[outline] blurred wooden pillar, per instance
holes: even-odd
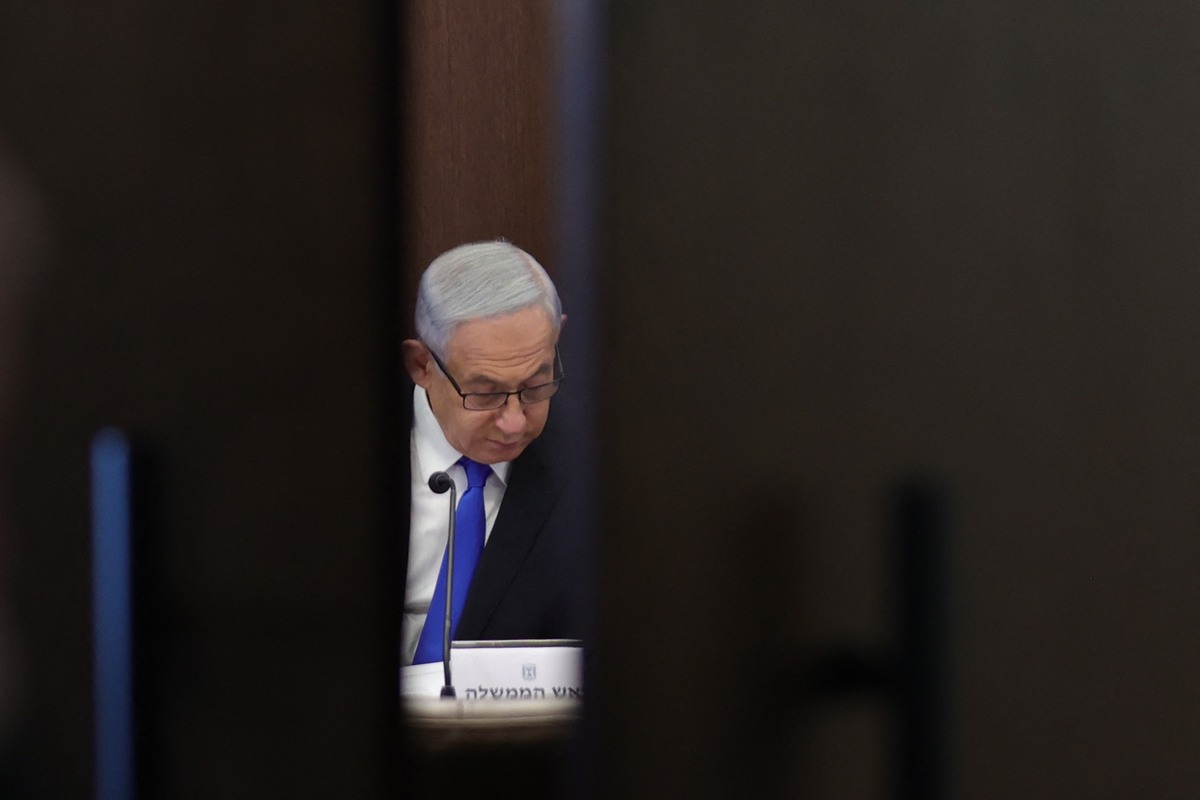
[[[0,748],[0,797],[93,796],[87,445],[97,428],[116,424],[146,440],[161,457],[162,519],[153,555],[140,563],[161,589],[162,602],[147,607],[161,623],[143,629],[157,661],[140,687],[155,687],[144,709],[155,739],[142,765],[153,780],[141,797],[393,797],[395,642],[391,597],[398,513],[390,470],[396,454],[393,389],[395,324],[395,10],[389,3],[124,3],[87,9],[52,1],[38,4],[0,4],[0,137],[41,200],[48,238],[29,298],[23,373],[3,460],[9,465],[4,598],[11,602],[23,676],[20,715]]]

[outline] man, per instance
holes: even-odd
[[[403,664],[441,660],[449,494],[435,494],[428,484],[431,474],[445,470],[455,482],[459,501],[455,563],[473,547],[465,519],[471,493],[482,496],[483,548],[474,567],[455,568],[453,639],[579,638],[571,515],[576,508],[568,498],[567,471],[549,418],[551,401],[564,379],[557,344],[565,319],[554,283],[533,257],[507,242],[484,242],[456,247],[433,260],[420,281],[415,314],[416,338],[402,342],[405,367],[414,384],[411,444],[411,521],[402,646]]]

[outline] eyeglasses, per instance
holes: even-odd
[[[515,395],[522,404],[533,404],[547,401],[557,392],[564,376],[561,359],[557,345],[555,347],[555,378],[551,382],[528,387],[512,392],[463,392],[458,383],[435,352],[426,345],[427,349],[437,365],[462,399],[464,408],[473,411],[483,411],[499,409],[507,404],[509,397]]]

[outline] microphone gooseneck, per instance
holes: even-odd
[[[453,480],[446,471],[439,471],[432,474],[428,481],[429,488],[438,495],[450,491],[446,581],[446,600],[444,611],[442,645],[442,656],[444,679],[444,684],[441,690],[441,698],[455,699],[455,691],[451,680],[450,653],[452,622],[452,610],[455,536],[457,509],[456,488]]]

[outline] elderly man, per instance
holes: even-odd
[[[427,483],[434,472],[445,471],[455,482],[459,499],[452,608],[454,639],[576,638],[581,635],[575,613],[572,536],[566,474],[549,418],[551,400],[564,380],[557,344],[565,319],[554,283],[533,257],[507,242],[485,242],[456,247],[433,260],[421,279],[415,313],[416,338],[403,342],[404,363],[414,385],[411,442],[411,521],[402,646],[403,664],[440,661],[446,597],[446,562],[449,495],[436,495]]]

